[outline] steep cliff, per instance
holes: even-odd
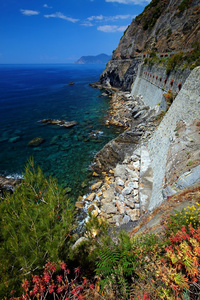
[[[183,50],[190,50],[195,42],[200,42],[200,0],[154,0],[144,9],[143,13],[135,18],[125,32],[119,43],[118,48],[114,51],[113,55],[101,77],[99,82],[103,85],[120,88],[123,90],[130,90],[138,70],[138,65],[143,58],[143,54],[153,51],[158,53],[175,52]]]

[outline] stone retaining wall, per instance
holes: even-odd
[[[171,145],[175,139],[176,131],[176,127],[178,122],[183,121],[187,125],[191,124],[195,119],[200,119],[200,67],[196,67],[191,73],[167,113],[157,129],[151,138],[148,143],[148,149],[151,161],[151,167],[153,171],[153,184],[152,195],[149,201],[148,208],[150,210],[152,210],[160,204],[163,200],[163,185],[165,176],[166,168],[166,162],[169,149]]]
[[[170,89],[175,95],[178,94],[191,71],[188,69],[182,70],[180,69],[171,71],[168,77],[166,74],[166,69],[164,66],[160,66],[156,65],[151,67],[147,65],[142,64],[138,69],[138,73],[136,79],[133,84],[131,93],[133,96],[142,95],[145,103],[151,107],[155,107],[159,102],[161,105],[161,111],[166,109],[165,99],[163,95],[165,93]]]

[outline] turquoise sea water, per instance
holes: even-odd
[[[89,175],[90,173],[89,167],[94,157],[95,153],[101,149],[108,141],[117,136],[119,130],[113,127],[108,128],[104,124],[107,111],[109,107],[109,98],[102,96],[100,90],[90,87],[89,83],[97,81],[105,66],[103,65],[57,65],[0,65],[0,175],[11,176],[22,175],[24,166],[29,158],[33,157],[36,164],[40,166],[47,176],[51,175],[55,176],[63,187],[72,187],[72,196],[82,193],[81,186],[82,182],[90,179]],[[38,122],[40,120],[47,118],[71,121],[76,121],[79,123],[75,127],[69,128],[53,125],[45,125]],[[45,139],[44,143],[37,147],[31,147],[27,144],[35,137],[40,137]],[[72,80],[76,84],[68,85]]]

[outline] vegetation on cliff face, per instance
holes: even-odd
[[[144,30],[150,29],[153,28],[153,27],[158,19],[161,15],[167,3],[167,1],[153,0],[150,4],[145,7],[144,11],[140,15],[135,18],[135,20],[138,25],[141,24],[142,24]]]
[[[171,71],[175,70],[175,72],[178,68],[183,70],[187,68],[191,69],[192,71],[195,67],[200,66],[200,44],[197,42],[191,45],[193,49],[187,52],[185,52],[181,51],[168,57],[164,57],[162,58],[158,57],[154,51],[150,52],[150,56],[149,58],[145,58],[144,63],[150,65],[148,66],[152,66],[155,64],[164,65],[166,68],[166,75],[169,75]]]

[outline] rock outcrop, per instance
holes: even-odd
[[[7,192],[11,192],[11,194],[14,190],[16,185],[20,184],[22,181],[22,179],[17,178],[17,179],[15,178],[0,176],[0,197],[3,197]]]
[[[160,53],[170,53],[180,51],[184,49],[189,50],[193,47],[193,43],[200,41],[200,9],[199,0],[186,1],[178,0],[166,0],[162,1],[154,0],[144,9],[143,13],[135,18],[125,32],[119,43],[119,44],[107,66],[100,79],[100,83],[105,86],[110,86],[120,88],[123,90],[131,90],[131,86],[136,77],[138,69],[138,65],[143,58],[144,54],[153,51]]]

